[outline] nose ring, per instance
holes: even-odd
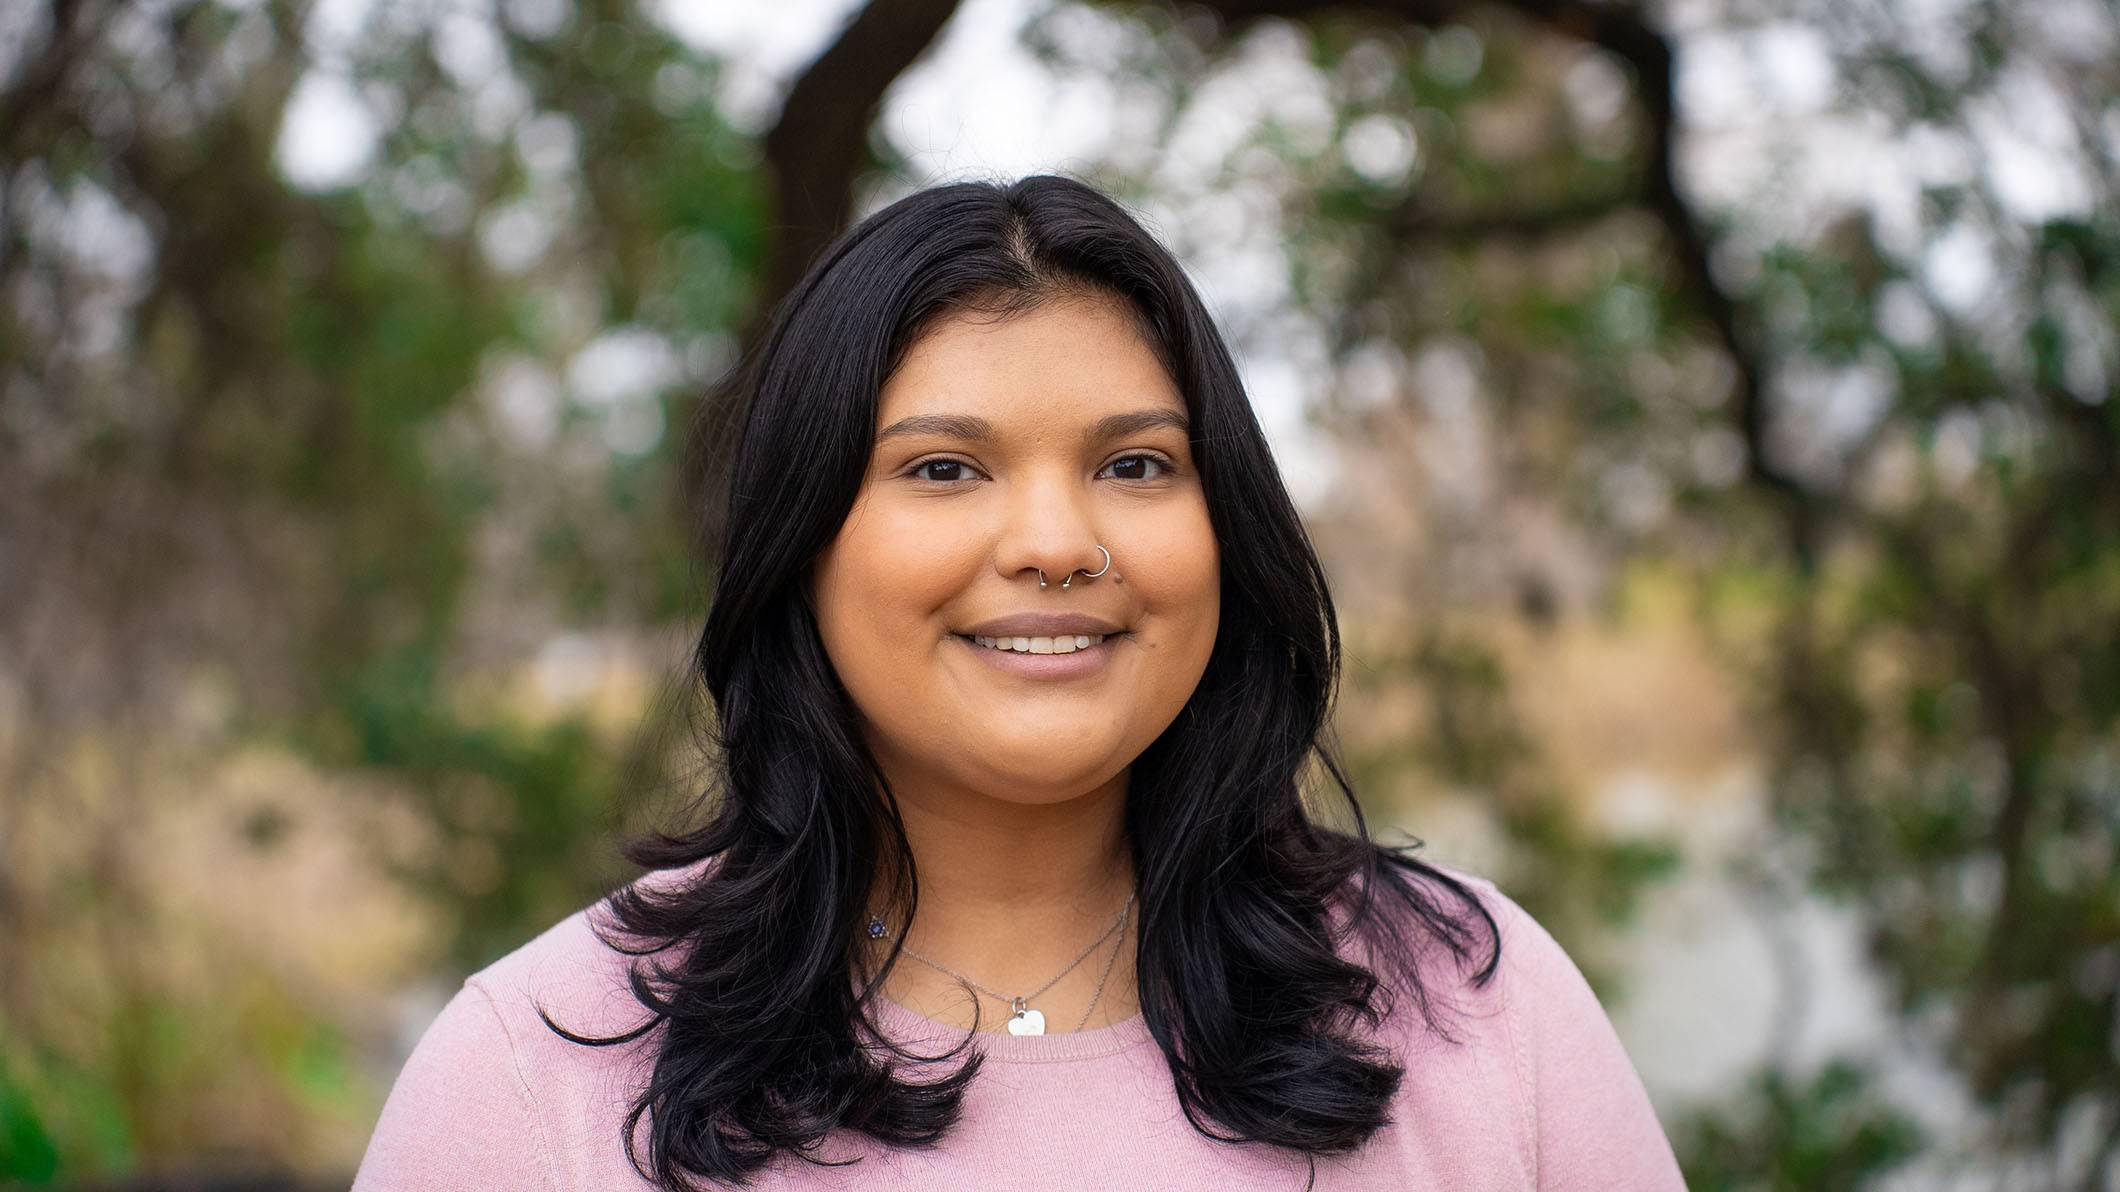
[[[1104,555],[1104,566],[1098,572],[1086,572],[1079,568],[1069,574],[1062,584],[1063,591],[1068,589],[1075,574],[1079,572],[1091,578],[1099,577],[1109,571],[1111,564],[1111,556],[1109,551],[1100,544],[1096,548]],[[1048,586],[1044,571],[1039,568],[1040,584],[1040,589],[1045,590]]]

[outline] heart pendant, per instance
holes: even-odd
[[[1009,1033],[1016,1036],[1041,1035],[1045,1034],[1045,1019],[1042,1011],[1034,1009],[1024,1009],[1016,1012],[1008,1021],[1006,1026]]]

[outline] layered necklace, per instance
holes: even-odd
[[[1044,1035],[1045,1015],[1030,1004],[1069,974],[1124,926],[1136,896],[1131,893],[1110,927],[1049,981],[1027,994],[1009,995],[1000,993],[900,943],[902,953],[951,977],[979,993],[1007,1005],[1012,1013],[1005,1027],[1011,1035]],[[1115,945],[1098,979],[1095,990],[1075,1029],[1082,1030],[1099,1001],[1121,950]],[[873,914],[866,925],[870,939],[881,940],[891,934],[882,916]]]

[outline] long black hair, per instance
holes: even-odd
[[[830,664],[808,594],[807,573],[852,509],[868,465],[881,387],[934,319],[961,310],[1019,312],[1078,293],[1115,297],[1156,351],[1188,405],[1196,463],[1220,549],[1219,635],[1198,686],[1168,729],[1131,764],[1124,819],[1141,908],[1135,959],[1140,1007],[1190,1123],[1209,1138],[1289,1147],[1314,1156],[1356,1148],[1385,1123],[1403,1071],[1389,1050],[1363,1035],[1410,996],[1427,1026],[1448,1036],[1416,960],[1437,940],[1462,970],[1485,938],[1488,957],[1471,979],[1484,986],[1500,962],[1495,920],[1465,884],[1396,848],[1374,843],[1326,731],[1341,648],[1327,583],[1218,331],[1176,259],[1118,203],[1081,180],[1042,174],[1010,183],[964,182],[927,188],[895,201],[836,238],[777,309],[762,346],[739,366],[724,516],[708,552],[720,561],[694,667],[712,706],[712,780],[693,805],[701,825],[675,835],[655,830],[623,847],[629,861],[656,871],[708,863],[667,891],[624,885],[605,900],[625,942],[598,937],[633,958],[673,951],[671,963],[633,961],[629,981],[650,1020],[621,1036],[590,1039],[544,1021],[575,1043],[615,1045],[662,1027],[650,1078],[624,1123],[624,1150],[640,1174],[672,1192],[694,1188],[692,1176],[741,1185],[782,1148],[804,1158],[836,1127],[907,1147],[945,1137],[982,1060],[969,1037],[943,1056],[922,1056],[893,1044],[874,1020],[872,997],[898,954],[858,988],[860,931],[873,888],[891,890],[906,922],[919,895],[914,862],[889,784],[862,743],[856,710]],[[1315,750],[1352,813],[1352,833],[1315,823],[1304,806],[1300,771]],[[644,1113],[653,1123],[645,1164],[633,1136]]]

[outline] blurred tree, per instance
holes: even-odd
[[[1700,1113],[1681,1122],[1672,1131],[1674,1143],[1686,1157],[1685,1174],[1689,1189],[1840,1189],[1864,1187],[1920,1151],[1924,1140],[1919,1130],[1881,1105],[1877,1093],[1865,1087],[1871,1077],[1860,1068],[1843,1061],[1832,1061],[1806,1081],[1771,1068],[1754,1075],[1734,1113]]]

